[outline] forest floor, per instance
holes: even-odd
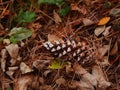
[[[0,3],[0,90],[120,90],[120,0],[1,0]]]

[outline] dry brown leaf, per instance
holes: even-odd
[[[99,26],[101,27],[97,27],[94,32],[96,36],[98,36],[104,32],[105,28],[105,26]]]
[[[61,85],[65,85],[66,80],[62,77],[58,78],[55,82],[57,83],[55,84]]]
[[[94,78],[95,76],[98,82],[98,87],[103,90],[104,89],[105,89],[111,85],[111,83],[107,81],[104,74],[102,70],[99,66],[95,65],[92,69],[92,73],[94,76]]]
[[[76,74],[81,75],[83,76],[81,77],[83,81],[88,82],[89,82],[90,85],[97,86],[97,81],[95,77],[93,76],[91,75],[93,74],[91,74],[84,69],[83,67],[76,63],[73,65],[73,68]]]
[[[31,85],[34,80],[32,75],[25,75],[27,76],[23,76],[15,81],[14,84],[14,89],[12,90],[29,90],[27,89],[29,85],[30,87]]]
[[[83,18],[83,23],[86,27],[87,26],[94,24],[95,23],[91,20],[86,18]]]
[[[101,19],[100,20],[98,24],[99,25],[104,25],[108,23],[110,19],[110,17],[105,17]]]
[[[94,86],[93,86],[88,82],[83,81],[85,80],[75,81],[76,80],[72,81],[70,87],[72,86],[72,88],[76,88],[77,87],[81,90],[94,90]]]
[[[10,56],[15,59],[17,58],[19,50],[19,48],[17,44],[11,44],[5,47],[7,50]]]
[[[110,32],[111,26],[107,26],[109,27],[106,27],[105,31],[102,33],[105,37],[106,36],[110,34]]]
[[[114,45],[114,46],[110,52],[110,55],[114,55],[118,53],[118,45],[117,40]]]
[[[104,57],[103,56],[107,53],[109,49],[109,45],[104,45],[104,46],[98,49],[99,57],[100,59]]]
[[[56,23],[58,24],[58,23],[62,22],[62,21],[59,15],[57,15],[59,14],[54,11],[53,12],[54,18]]]
[[[10,44],[10,40],[8,39],[4,39],[3,42],[4,44],[9,45]]]
[[[55,40],[56,41],[59,41],[61,43],[65,42],[60,38],[57,36],[53,34],[48,34],[48,41],[52,42],[53,44]]]
[[[6,62],[6,58],[7,50],[6,49],[2,49],[1,52],[1,61],[0,59],[1,64],[1,68],[3,72],[5,72]]]
[[[23,75],[24,74],[34,71],[32,70],[34,69],[32,69],[27,65],[23,62],[22,61],[20,65],[20,69]]]

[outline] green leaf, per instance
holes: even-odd
[[[13,90],[12,87],[10,87],[6,90]]]
[[[10,33],[9,35],[12,36],[10,38],[12,42],[20,41],[26,39],[32,35],[32,32],[28,29],[21,27],[17,28],[13,28]]]
[[[36,14],[33,12],[25,11],[27,12],[22,12],[18,15],[17,20],[17,22],[23,23],[26,22],[32,22],[35,18]]]
[[[42,3],[47,4],[54,4],[58,6],[64,1],[62,0],[38,0],[38,4],[44,4]]]
[[[59,12],[61,16],[66,16],[70,10],[70,6],[66,6],[65,8],[60,10]]]
[[[65,61],[61,60],[54,60],[53,62],[52,60],[51,66],[50,64],[49,68],[54,69],[60,69],[65,67],[66,63]]]

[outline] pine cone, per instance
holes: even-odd
[[[76,61],[80,63],[81,65],[86,66],[91,65],[94,61],[94,52],[90,47],[85,41],[78,42],[78,44],[75,40],[69,41],[71,40],[66,40],[66,41],[65,43],[61,43],[58,41],[54,41],[54,44],[48,41],[43,44],[44,47],[52,53],[54,57],[58,58],[62,58],[64,60],[68,60],[72,62],[75,62]]]

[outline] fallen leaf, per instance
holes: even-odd
[[[115,16],[120,14],[120,9],[118,8],[114,8],[110,10],[109,14]]]
[[[20,69],[23,75],[24,74],[34,71],[32,70],[34,69],[32,69],[27,65],[23,62],[22,61],[20,65]]]
[[[101,59],[102,59],[104,55],[108,52],[109,48],[109,45],[104,45],[104,46],[98,49],[99,57]]]
[[[19,48],[17,44],[11,44],[5,47],[11,57],[15,59],[18,57]]]
[[[105,36],[109,35],[110,33],[111,26],[110,26],[106,27],[106,28],[102,34]]]
[[[105,17],[101,19],[100,20],[98,24],[99,25],[104,25],[108,23],[110,19],[110,17]]]
[[[76,86],[77,87],[81,90],[94,90],[94,86],[90,84],[90,83],[83,80],[79,80],[81,81],[72,81],[73,85],[74,83],[74,88]]]
[[[63,78],[62,77],[58,78],[56,81],[55,80],[56,84],[61,85],[65,85],[66,80]]]
[[[97,27],[94,31],[95,35],[98,36],[104,32],[105,28],[105,26],[99,26],[101,27]]]
[[[54,11],[53,13],[55,21],[57,24],[61,22],[62,22],[62,21],[59,15],[57,15],[59,14]]]
[[[95,23],[91,20],[86,18],[83,18],[83,23],[86,27],[87,26],[94,24]]]
[[[91,75],[93,74],[91,74],[87,71],[81,66],[79,64],[75,63],[73,66],[73,68],[76,74],[81,76],[82,75],[81,79],[85,82],[89,82],[90,85],[97,86],[97,81],[95,77],[93,76]]]
[[[95,76],[98,82],[98,87],[103,90],[104,89],[105,89],[111,85],[111,83],[107,81],[104,74],[102,70],[99,66],[95,65],[92,69],[92,73],[94,76],[94,78]]]
[[[3,72],[5,72],[6,62],[6,58],[7,50],[6,49],[2,49],[1,52],[1,61],[0,59],[1,64],[1,68]]]
[[[110,55],[114,55],[118,53],[118,44],[116,40],[116,43],[115,43],[113,48],[111,49],[110,54]]]
[[[10,40],[8,39],[3,39],[3,43],[7,45],[11,44],[10,43]]]

